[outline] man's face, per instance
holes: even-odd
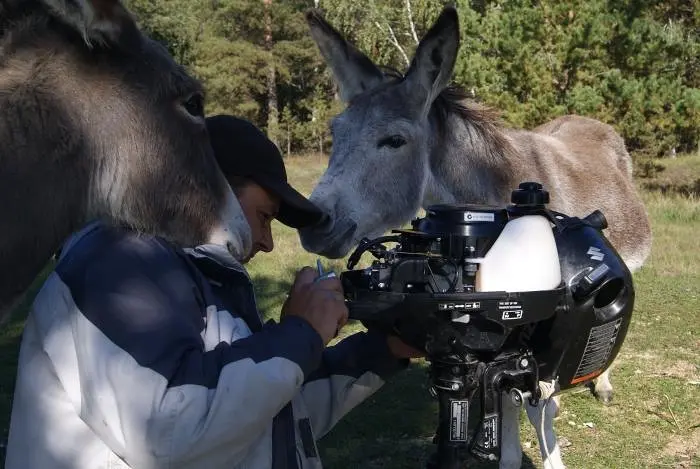
[[[252,237],[252,250],[249,256],[242,260],[242,263],[246,263],[256,255],[258,251],[268,252],[272,251],[274,244],[271,231],[271,222],[277,215],[279,210],[280,202],[278,197],[272,194],[256,183],[250,181],[237,191],[237,197],[242,208],[244,214],[250,226]]]

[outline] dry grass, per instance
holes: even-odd
[[[676,158],[669,158],[648,160],[638,163],[639,166],[651,168],[651,177],[642,179],[640,183],[646,189],[656,190],[670,194],[676,193],[684,195],[691,195],[700,196],[700,153],[690,154],[680,155]]]

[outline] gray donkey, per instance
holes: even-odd
[[[174,62],[164,47],[144,36],[119,0],[1,0],[0,11],[0,319],[6,319],[8,312],[68,235],[90,220],[100,218],[189,245],[210,241],[227,244],[233,251],[247,251],[250,242],[248,230],[239,205],[215,162],[208,138],[203,115],[203,94],[200,84]]]
[[[632,178],[632,164],[622,139],[610,126],[589,118],[574,116],[560,117],[531,131],[505,128],[490,109],[465,100],[465,94],[449,84],[459,47],[458,17],[455,8],[447,7],[420,43],[405,76],[383,73],[369,58],[349,43],[313,9],[306,15],[312,35],[332,72],[347,108],[332,120],[333,149],[328,168],[313,191],[311,199],[329,215],[323,224],[299,232],[304,249],[333,258],[342,257],[364,237],[373,238],[408,222],[420,208],[437,203],[476,203],[503,206],[510,202],[510,193],[523,181],[540,181],[551,194],[551,209],[573,216],[584,216],[599,208],[610,222],[606,234],[632,272],[641,267],[650,253],[652,236],[646,211],[635,189]],[[537,427],[546,468],[562,467],[552,422],[557,410],[557,399],[544,401],[548,408],[527,408],[531,422]],[[518,410],[504,398],[503,449],[501,468],[519,467],[522,455],[518,432]],[[596,380],[596,396],[607,403],[613,396],[607,370]],[[546,422],[544,434],[539,431],[542,415]]]

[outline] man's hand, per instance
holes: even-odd
[[[305,267],[298,272],[287,299],[282,308],[281,316],[291,315],[300,317],[307,321],[319,334],[326,346],[335,337],[337,333],[348,321],[348,311],[345,305],[342,286],[339,278],[328,278],[315,282],[317,271],[310,267]]]
[[[387,339],[387,344],[391,352],[395,357],[400,359],[411,358],[421,358],[427,355],[423,352],[410,346],[402,341],[399,337],[392,335],[388,335],[386,341]]]

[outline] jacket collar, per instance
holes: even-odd
[[[243,275],[250,280],[250,277],[247,271],[239,261],[223,246],[215,244],[203,244],[192,248],[183,248],[182,251],[190,257],[195,263],[202,262],[209,264],[214,264],[217,268],[235,272]],[[96,220],[89,223],[84,227],[70,236],[63,246],[58,260],[60,260],[84,237],[95,230],[106,225],[103,221]]]
[[[60,255],[57,260],[63,259],[72,248],[84,237],[93,231],[103,226],[103,222],[96,220],[89,223],[78,231],[69,236],[67,240],[61,248]]]
[[[247,271],[239,261],[233,257],[229,251],[223,246],[215,244],[204,244],[191,248],[186,248],[182,250],[196,262],[203,260],[216,264],[219,268],[243,274],[250,280],[250,277]]]

